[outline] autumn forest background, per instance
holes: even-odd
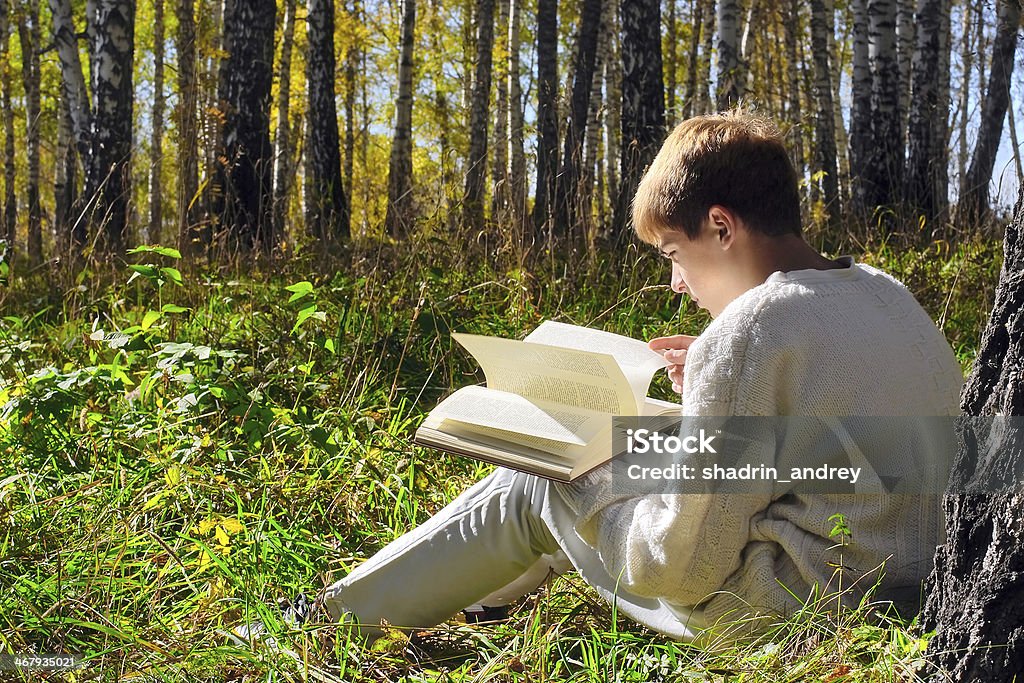
[[[657,680],[842,681],[920,680],[939,671],[928,629],[878,612],[871,603],[835,616],[812,602],[761,640],[715,652],[679,645],[626,622],[576,578],[566,576],[515,608],[508,624],[473,629],[457,622],[415,637],[396,628],[373,650],[363,650],[322,617],[296,629],[281,619],[277,600],[316,591],[451,500],[488,467],[415,446],[411,436],[422,417],[449,391],[484,378],[451,338],[452,330],[521,337],[548,318],[642,337],[701,332],[709,318],[667,287],[667,267],[631,235],[628,206],[637,182],[673,124],[697,114],[746,105],[778,121],[800,174],[804,230],[815,247],[882,267],[906,283],[949,339],[966,371],[974,361],[999,277],[1003,233],[1022,173],[1018,138],[1021,6],[1014,0],[420,0],[0,0],[0,653],[77,652],[87,663],[67,680],[356,680],[647,681]],[[231,637],[234,626],[259,619],[300,658]],[[659,376],[651,395],[672,399],[670,385]],[[0,680],[28,680],[32,673],[0,670]]]

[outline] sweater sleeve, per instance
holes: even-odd
[[[697,605],[722,588],[728,577],[740,568],[743,550],[750,540],[752,520],[769,505],[771,493],[716,493],[714,482],[672,482],[671,487],[626,482],[604,469],[577,485],[559,485],[559,491],[578,514],[576,529],[581,538],[597,549],[610,575],[618,577],[620,585],[636,595],[663,598],[680,605]],[[730,329],[728,325],[712,325],[689,350],[683,400],[686,414],[682,429],[730,430],[728,418],[738,414],[737,399],[740,394],[752,317],[744,315],[742,329]],[[774,434],[762,433],[728,440],[734,446],[729,453],[731,465],[774,463]]]

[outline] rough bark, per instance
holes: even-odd
[[[293,155],[293,144],[291,134],[291,69],[296,17],[296,0],[286,0],[284,4],[281,44],[281,52],[278,69],[278,85],[277,118],[275,137],[274,166],[274,226],[275,234],[284,235],[289,195],[292,189]]]
[[[689,57],[687,61],[687,72],[685,90],[685,95],[682,112],[682,120],[688,119],[693,116],[696,103],[701,99],[697,91],[697,79],[698,67],[701,58],[699,52],[700,39],[702,30],[708,30],[703,25],[703,16],[704,0],[691,0],[691,33],[689,47]]]
[[[388,183],[388,203],[385,224],[389,234],[396,237],[409,233],[414,221],[412,145],[413,71],[413,54],[416,7],[415,0],[403,0],[401,39],[401,53],[398,71],[399,89],[396,107],[395,127],[390,156]]]
[[[78,197],[77,178],[77,160],[71,111],[71,103],[66,88],[62,84],[58,110],[58,130],[55,160],[55,179],[54,184],[55,206],[54,223],[58,253],[68,253],[71,246],[70,240],[77,217],[75,209]]]
[[[25,139],[27,162],[26,191],[28,221],[25,251],[30,264],[38,264],[42,259],[42,214],[40,200],[40,171],[41,77],[39,53],[41,46],[39,0],[29,0],[20,17],[19,32],[22,54],[23,80],[25,96],[26,128]]]
[[[990,416],[1024,417],[1024,301],[1024,187],[1022,183],[1013,219],[1004,237],[1004,260],[990,318],[983,334],[976,361],[961,396],[961,408],[966,416],[959,426],[960,445],[944,501],[947,541],[936,553],[935,566],[926,589],[927,600],[922,620],[925,630],[937,631],[928,646],[928,659],[943,674],[942,681],[1001,683],[1017,680],[1024,667],[1024,616],[1019,599],[1024,587],[1024,545],[1021,538],[1021,511],[1024,506],[1024,492],[1019,484],[992,487],[992,476],[1015,483],[1024,455],[1024,438],[1017,420],[994,419]]]
[[[717,88],[716,100],[718,109],[722,110],[735,106],[743,94],[743,80],[740,66],[739,17],[740,8],[738,0],[719,0],[717,12],[718,51]]]
[[[161,241],[163,205],[162,178],[163,146],[165,100],[163,88],[164,50],[164,0],[154,0],[153,48],[154,68],[152,119],[150,147],[150,170],[149,189],[150,197],[149,240],[157,242]]]
[[[831,68],[829,63],[828,36],[833,30],[833,9],[831,0],[811,0],[811,38],[814,73],[813,95],[815,104],[815,164],[814,173],[821,173],[821,194],[830,225],[836,226],[841,213],[839,193],[831,76]]]
[[[521,84],[520,47],[520,32],[522,0],[510,0],[508,35],[509,57],[508,87],[509,101],[509,167],[507,176],[509,186],[510,208],[510,218],[518,236],[518,242],[522,247],[525,234],[526,206],[526,163],[524,145],[524,116]]]
[[[335,96],[334,0],[310,0],[308,7],[307,31],[308,47],[306,74],[309,102],[307,117],[308,122],[306,151],[308,176],[306,214],[307,231],[325,243],[348,241],[350,228],[349,207],[342,182],[340,143]]]
[[[664,65],[665,71],[666,105],[666,127],[671,128],[676,120],[677,104],[676,97],[678,58],[678,39],[677,0],[666,0],[667,10],[666,29],[663,47],[665,51]]]
[[[899,78],[898,89],[899,95],[900,128],[902,136],[906,128],[909,109],[911,101],[912,75],[912,67],[916,50],[915,6],[921,0],[896,0],[897,7],[896,24],[897,59]]]
[[[16,171],[14,114],[12,104],[11,90],[12,84],[9,57],[9,38],[11,27],[8,20],[11,16],[9,0],[0,0],[0,88],[2,92],[0,99],[0,109],[2,113],[4,132],[4,178],[5,186],[3,210],[0,214],[2,233],[10,248],[15,243],[17,214],[17,204],[15,190]]]
[[[270,102],[276,9],[273,0],[227,0],[225,7],[223,46],[226,53],[220,68],[218,90],[222,120],[217,168],[220,194],[215,208],[221,222],[222,233],[219,237],[228,248],[248,251],[259,248],[270,253],[274,245],[272,209],[272,179],[273,157],[269,131]]]
[[[574,78],[570,106],[564,141],[564,148],[557,193],[558,211],[553,233],[558,238],[578,234],[582,208],[581,199],[586,193],[581,190],[581,180],[583,176],[584,142],[595,65],[601,14],[601,0],[584,0],[581,7],[581,15],[576,47]]]
[[[973,39],[974,35],[973,28],[972,14],[969,10],[969,5],[965,5],[962,11],[962,29],[960,51],[962,69],[958,93],[957,118],[958,139],[957,148],[957,176],[958,188],[965,187],[966,172],[968,160],[967,131],[970,82],[973,68],[974,48]]]
[[[353,179],[355,144],[355,132],[356,76],[361,57],[361,46],[356,43],[347,46],[345,64],[345,95],[344,99],[345,119],[344,151],[343,164],[343,181],[345,187],[353,188]],[[354,0],[352,10],[353,20],[357,22],[361,21],[361,2]]]
[[[470,113],[470,143],[466,172],[463,211],[463,224],[467,229],[480,230],[484,225],[484,181],[487,175],[489,106],[492,75],[494,27],[494,0],[476,0],[475,8],[476,30],[476,55]]]
[[[537,179],[533,217],[535,228],[535,239],[539,239],[548,232],[552,220],[558,163],[559,132],[557,106],[558,91],[557,60],[558,37],[557,32],[557,0],[538,0],[537,7],[537,84],[538,102],[537,125],[538,132]]]
[[[175,121],[177,129],[177,174],[178,186],[176,200],[177,231],[179,248],[186,253],[191,245],[195,211],[193,207],[198,193],[198,122],[196,112],[198,99],[197,94],[196,30],[194,12],[194,0],[177,0],[176,11],[178,25],[175,36],[175,47],[178,59],[177,72],[178,98],[175,111]]]
[[[987,215],[989,208],[989,189],[1010,96],[1010,86],[1014,65],[1014,58],[1021,17],[1021,7],[1017,0],[998,0],[998,18],[991,66],[986,94],[982,104],[981,116],[974,149],[960,200],[960,214],[962,221],[970,224],[980,221]]]
[[[621,147],[622,73],[621,46],[618,41],[619,31],[617,2],[612,0],[612,8],[608,15],[609,51],[604,67],[604,83],[607,110],[605,118],[605,160],[607,192],[610,207],[613,212],[619,193],[619,165],[621,161]],[[606,232],[609,226],[605,224],[603,228]]]
[[[800,61],[798,50],[801,33],[799,0],[789,0],[788,9],[780,19],[784,26],[786,75],[786,118],[791,125],[796,127],[798,133],[792,137],[791,155],[799,177],[803,178],[805,156],[803,146],[804,142],[801,100],[801,90],[798,76]],[[768,93],[774,92],[775,88],[769,86]],[[779,49],[778,54],[784,54]],[[817,63],[815,54],[815,68]]]
[[[507,175],[508,169],[508,125],[509,107],[508,84],[508,35],[506,30],[509,12],[509,0],[496,0],[494,58],[493,73],[495,96],[495,102],[491,168],[491,185],[493,189],[491,200],[491,215],[493,220],[503,225],[507,224],[509,200]]]
[[[900,98],[896,35],[896,0],[868,0],[869,27],[868,42],[872,84],[871,93],[871,117],[872,127],[871,144],[863,177],[866,201],[865,206],[870,210],[878,206],[889,206],[898,201],[903,174],[903,151],[899,102]]]
[[[706,8],[704,12],[705,24],[703,31],[703,43],[699,87],[699,98],[698,113],[706,113],[710,112],[715,99],[711,90],[711,73],[712,55],[717,29],[716,0],[706,0]]]
[[[911,105],[908,122],[908,151],[905,198],[909,207],[930,222],[940,216],[946,209],[948,190],[948,154],[945,142],[947,117],[949,112],[948,89],[944,100],[940,80],[941,52],[949,47],[945,41],[941,17],[949,11],[948,0],[921,0],[916,18],[917,32],[912,80],[913,95],[910,100]]]
[[[655,156],[664,138],[664,99],[661,56],[660,25],[660,6],[657,0],[623,0],[620,5],[621,41],[621,62],[623,68],[621,138],[621,178],[614,219],[613,233],[620,242],[628,238],[627,226],[630,222],[630,209],[632,197],[645,169]]]
[[[868,36],[869,29],[868,12],[868,0],[851,0],[853,26],[852,49],[852,88],[849,141],[849,159],[851,183],[851,199],[854,207],[861,216],[867,213],[868,198],[866,194],[865,175],[872,143],[872,124],[871,101],[872,79],[869,61]]]
[[[86,175],[84,199],[92,205],[89,212],[91,224],[100,247],[111,253],[122,253],[126,244],[131,192],[131,163],[133,108],[133,69],[135,0],[96,0],[88,29],[92,103],[90,152],[85,163]]]

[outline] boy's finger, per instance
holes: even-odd
[[[673,335],[675,336],[660,337],[652,339],[648,343],[649,348],[658,352],[663,352],[667,350],[683,350],[688,348],[697,337],[689,335]]]
[[[687,352],[684,348],[683,350],[668,349],[663,352],[664,358],[671,363],[681,365],[685,363]]]

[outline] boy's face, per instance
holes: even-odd
[[[735,214],[719,206],[713,206],[706,217],[696,238],[691,240],[683,231],[665,231],[661,233],[658,246],[662,254],[672,262],[671,288],[674,292],[688,294],[700,308],[707,310],[713,317],[717,317],[730,302],[752,286],[750,275],[745,267],[742,245],[746,245],[746,230]]]
[[[698,306],[708,311],[714,317],[718,315],[728,302],[722,299],[723,287],[722,252],[717,239],[717,232],[705,223],[696,239],[691,240],[684,232],[676,231],[663,233],[658,247],[662,255],[671,261],[671,287],[674,292],[688,294]]]

